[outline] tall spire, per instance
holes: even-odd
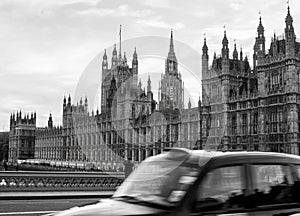
[[[117,55],[116,44],[114,44],[114,47],[112,55],[113,53],[113,56]]]
[[[68,105],[71,105],[71,97],[69,93],[68,101]]]
[[[264,32],[264,28],[262,24],[261,10],[260,12],[259,10],[259,24],[257,29],[258,35],[259,37],[263,36]]]
[[[132,62],[132,66],[133,68],[137,68],[138,64],[138,58],[136,50],[136,46],[134,49],[134,50]]]
[[[117,57],[118,59],[117,54],[116,44],[114,44],[114,48],[112,54],[112,65],[116,65],[117,63]]]
[[[287,26],[290,25],[292,25],[293,19],[290,13],[289,1],[287,1],[288,6],[287,10],[288,8],[287,15],[285,21]]]
[[[222,48],[222,58],[227,59],[229,58],[229,54],[228,41],[226,34],[226,29],[224,24],[224,36],[222,42],[223,47]]]
[[[173,34],[173,30],[171,30],[170,42],[168,55],[168,59],[176,60],[176,56],[174,50]]]
[[[204,33],[204,44],[202,48],[203,54],[204,55],[206,56],[208,52],[208,48],[206,42],[206,37]]]
[[[233,59],[238,60],[238,53],[236,47],[236,41],[234,40],[235,41],[234,44]]]
[[[228,44],[228,40],[226,34],[226,28],[224,24],[224,36],[222,42],[223,46],[227,46]]]
[[[106,50],[105,48],[104,52],[102,64],[102,70],[103,70],[107,69],[108,65],[107,57]]]
[[[289,1],[287,2],[288,6],[288,10],[287,15],[285,21],[286,24],[285,31],[286,49],[285,47],[286,53],[286,55],[290,57],[295,55],[295,42],[296,38],[293,25],[293,19],[290,13]]]
[[[107,60],[106,48],[105,50],[104,48],[104,51],[103,60]]]
[[[242,62],[243,58],[243,55],[242,46],[240,49],[240,59]]]
[[[148,75],[147,88],[147,92],[151,92],[151,84],[150,75]]]
[[[120,61],[122,57],[121,54],[121,35],[122,31],[121,33],[122,28],[121,30],[122,26],[123,25],[120,25],[119,38],[119,57]]]
[[[137,55],[136,48],[135,46],[134,51],[133,58],[137,58]]]

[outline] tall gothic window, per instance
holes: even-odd
[[[279,132],[283,132],[284,130],[283,117],[283,113],[281,109],[278,114],[278,118],[279,130],[278,128]]]
[[[257,134],[258,122],[258,114],[256,111],[253,116],[253,134]]]
[[[237,131],[237,128],[236,115],[234,115],[232,116],[232,120],[231,127],[232,135],[236,135]]]
[[[271,130],[269,131],[273,132],[277,132],[277,110],[272,110],[270,116],[271,128],[270,128]]]
[[[247,114],[245,113],[243,114],[242,115],[242,134],[245,134],[243,135],[247,134]]]

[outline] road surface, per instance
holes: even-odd
[[[95,202],[101,199],[99,198],[81,198],[76,199],[42,199],[36,200],[38,199],[28,200],[0,200],[0,216],[34,216],[46,214],[52,212],[64,210],[75,206],[85,205],[86,204]]]

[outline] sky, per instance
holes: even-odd
[[[275,34],[282,35],[284,31],[284,22],[287,11],[287,2],[283,0],[264,1],[230,0],[217,1],[191,0],[186,1],[178,0],[68,0],[1,0],[0,5],[0,53],[0,132],[9,130],[9,115],[21,109],[23,113],[32,112],[37,112],[37,126],[46,126],[49,113],[52,113],[55,125],[60,125],[62,116],[62,102],[64,95],[74,96],[79,82],[90,64],[99,62],[99,73],[101,73],[101,57],[103,50],[111,48],[119,39],[119,27],[122,23],[122,40],[131,40],[130,49],[126,50],[129,60],[132,54],[135,38],[145,38],[154,36],[164,39],[169,38],[171,28],[174,32],[175,50],[179,63],[182,52],[180,43],[189,47],[201,55],[204,35],[207,39],[207,43],[211,60],[214,52],[220,54],[224,28],[224,24],[229,42],[229,49],[232,54],[234,41],[235,41],[239,50],[242,45],[244,54],[251,58],[260,12],[265,30],[266,44],[268,48],[271,37]],[[164,58],[142,58],[139,62],[139,69],[144,76],[141,81],[145,81],[149,72],[162,73],[164,69]],[[300,1],[292,0],[289,3],[297,37],[300,30],[300,15],[297,10],[300,6]],[[180,69],[186,86],[196,89],[194,79],[182,63]],[[167,57],[168,48],[168,39],[164,42],[159,45]],[[98,108],[97,100],[92,100],[89,110]],[[193,98],[198,97],[200,88],[198,86],[196,92],[190,91]],[[142,52],[143,45],[137,46],[138,54]],[[107,58],[111,58],[110,52]]]

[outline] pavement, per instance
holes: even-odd
[[[114,191],[52,191],[54,192],[48,191],[43,192],[41,191],[39,192],[0,192],[0,200],[17,200],[38,199],[50,199],[48,198],[55,199],[76,198],[104,198],[111,197]]]

